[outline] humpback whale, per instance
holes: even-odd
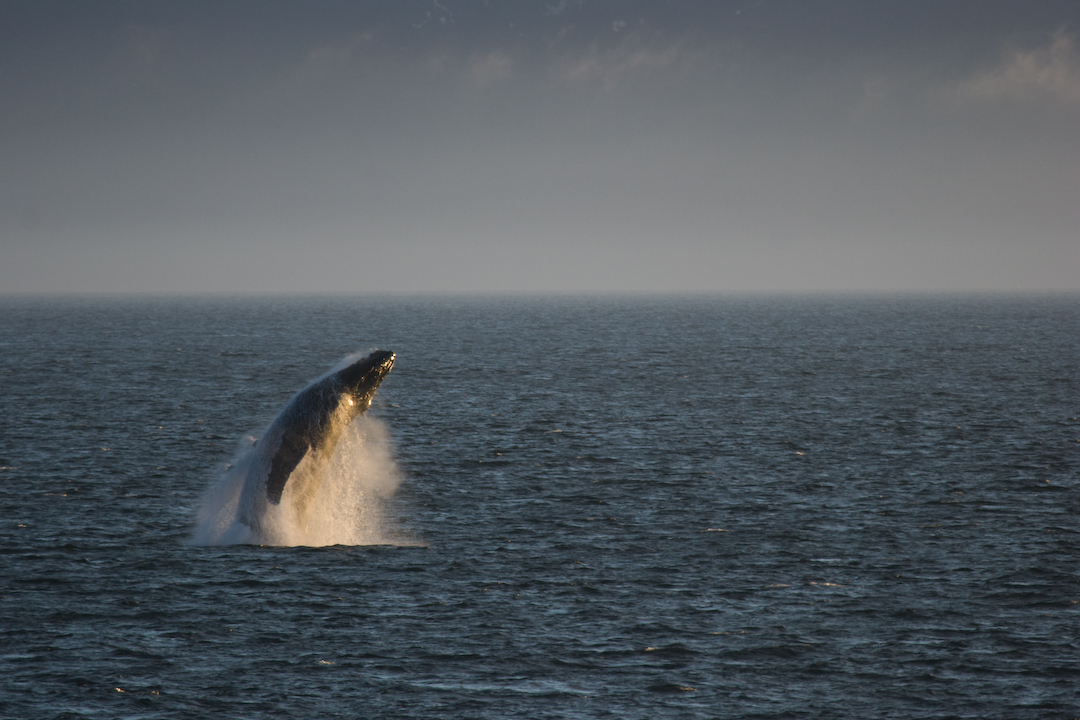
[[[255,443],[254,454],[239,498],[238,519],[254,531],[261,532],[263,519],[269,507],[280,505],[288,484],[291,509],[304,524],[307,505],[320,486],[325,467],[349,424],[369,408],[377,388],[393,366],[396,354],[386,351],[376,351],[366,357],[325,375],[297,393]]]

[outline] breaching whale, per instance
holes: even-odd
[[[239,520],[258,533],[261,529],[263,519],[270,505],[280,505],[288,483],[290,503],[298,519],[304,520],[306,507],[321,483],[322,474],[344,431],[353,420],[369,408],[377,388],[393,366],[396,354],[386,351],[376,351],[368,356],[317,380],[293,397],[255,444],[253,457],[239,498],[238,513]]]

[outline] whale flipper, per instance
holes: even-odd
[[[309,444],[296,436],[282,438],[282,443],[272,460],[266,483],[267,499],[274,504],[279,504],[286,484],[293,471],[303,458],[311,449]]]

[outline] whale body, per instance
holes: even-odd
[[[396,354],[386,351],[376,351],[368,356],[320,378],[295,395],[256,442],[237,508],[240,521],[256,532],[261,531],[262,521],[270,506],[279,506],[288,486],[293,513],[306,524],[305,513],[308,502],[318,490],[325,467],[349,424],[369,408],[377,388],[393,366]]]

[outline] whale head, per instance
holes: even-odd
[[[379,385],[392,368],[396,355],[391,351],[376,351],[365,358],[355,362],[336,373],[342,392],[354,410],[355,415],[367,410]]]

